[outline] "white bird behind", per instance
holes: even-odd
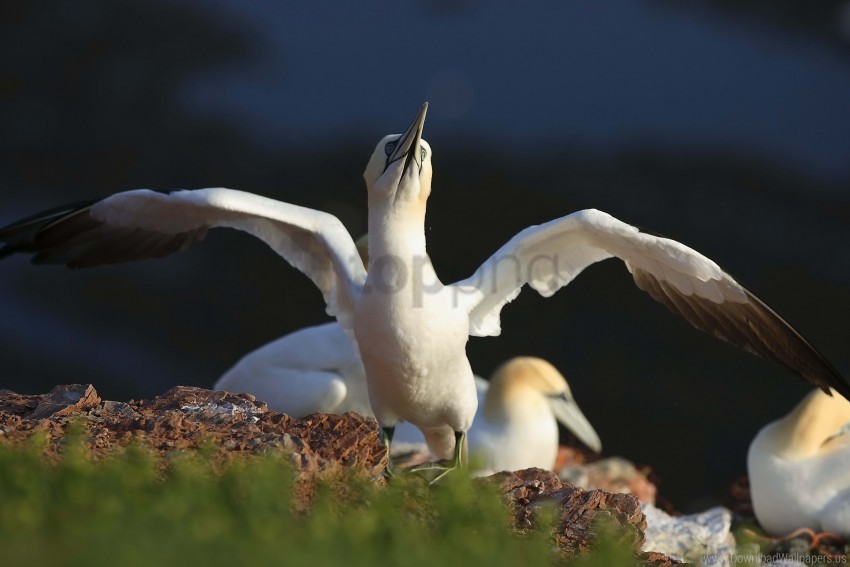
[[[334,322],[301,329],[277,339],[245,355],[215,383],[214,389],[240,393],[249,393],[268,404],[271,410],[297,417],[301,417],[317,412],[341,414],[352,411],[368,416],[373,416],[369,403],[365,374],[356,346],[338,323]]]
[[[786,535],[799,528],[831,532],[850,537],[850,429],[850,402],[839,396],[829,396],[818,389],[807,396],[786,416],[763,427],[751,443],[748,454],[748,469],[753,506],[758,521],[768,533],[778,536]]]
[[[550,470],[554,469],[559,446],[558,421],[587,446],[597,453],[601,452],[601,440],[579,408],[565,379],[549,362],[535,357],[515,357],[504,364],[494,373],[469,434],[469,450],[472,462],[480,467],[479,474],[487,474],[504,470],[511,471],[534,467]]]

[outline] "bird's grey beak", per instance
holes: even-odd
[[[394,162],[403,158],[405,159],[402,176],[413,162],[421,169],[422,163],[420,149],[420,143],[424,122],[428,107],[428,103],[426,101],[421,108],[417,116],[409,127],[399,139],[393,151],[387,159],[384,171]]]
[[[596,453],[600,453],[602,448],[601,440],[596,432],[587,419],[583,414],[574,400],[570,396],[561,395],[549,397],[548,401],[552,411],[558,421],[574,434],[579,440]]]

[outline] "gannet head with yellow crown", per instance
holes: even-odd
[[[850,536],[850,428],[850,402],[834,392],[828,394],[818,389],[807,396],[786,416],[763,427],[752,441],[748,452],[747,463],[753,507],[756,517],[763,528],[771,535],[782,536],[800,528],[837,533],[845,537]]]
[[[404,134],[393,134],[383,137],[377,145],[364,171],[364,178],[368,192],[370,247],[377,251],[385,247],[381,244],[372,240],[387,240],[382,235],[396,241],[400,236],[404,242],[414,238],[424,248],[424,220],[427,200],[431,191],[432,172],[431,147],[421,136],[428,107],[427,101]]]

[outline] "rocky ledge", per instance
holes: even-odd
[[[247,394],[233,394],[190,387],[177,387],[150,400],[123,402],[101,400],[92,385],[59,385],[45,395],[23,395],[0,389],[0,443],[24,444],[37,431],[48,438],[44,450],[48,458],[56,458],[62,451],[62,441],[72,422],[80,423],[85,433],[84,442],[95,459],[112,454],[131,442],[141,442],[166,456],[178,451],[212,446],[219,456],[227,458],[279,450],[289,455],[300,479],[309,479],[322,471],[345,469],[359,471],[380,481],[387,462],[387,451],[381,442],[376,420],[353,413],[338,415],[317,413],[298,419],[268,410],[266,404]],[[625,542],[646,565],[674,565],[678,563],[660,554],[641,554],[647,522],[637,498],[628,494],[615,494],[601,490],[585,490],[559,479],[554,473],[537,468],[509,473],[500,473],[480,481],[496,483],[514,510],[515,530],[528,531],[542,516],[540,511],[545,508],[554,511],[555,528],[554,537],[561,551],[568,555],[584,554],[593,544],[596,536],[594,521],[600,513],[620,526]],[[304,505],[309,505],[310,493],[302,487],[299,495]]]

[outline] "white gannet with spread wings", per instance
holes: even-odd
[[[500,310],[527,284],[546,297],[563,287],[590,264],[615,256],[623,261],[640,288],[703,331],[783,365],[807,381],[827,390],[831,387],[850,399],[850,385],[791,325],[708,258],[675,241],[645,233],[598,210],[583,210],[518,233],[466,280],[446,286],[438,278],[427,255],[424,222],[432,175],[431,147],[421,138],[427,102],[404,134],[385,136],[378,144],[364,172],[368,192],[369,266],[368,276],[350,236],[333,215],[226,188],[160,193],[142,190],[119,193],[95,203],[49,211],[0,229],[0,239],[7,243],[0,256],[16,252],[34,252],[34,262],[53,262],[78,267],[169,255],[202,238],[209,228],[230,227],[254,234],[314,281],[323,293],[329,310],[356,339],[366,372],[371,405],[389,444],[395,424],[408,420],[422,431],[434,455],[452,461],[442,466],[441,475],[461,464],[462,449],[477,406],[476,387],[465,349],[469,335],[498,335]]]

